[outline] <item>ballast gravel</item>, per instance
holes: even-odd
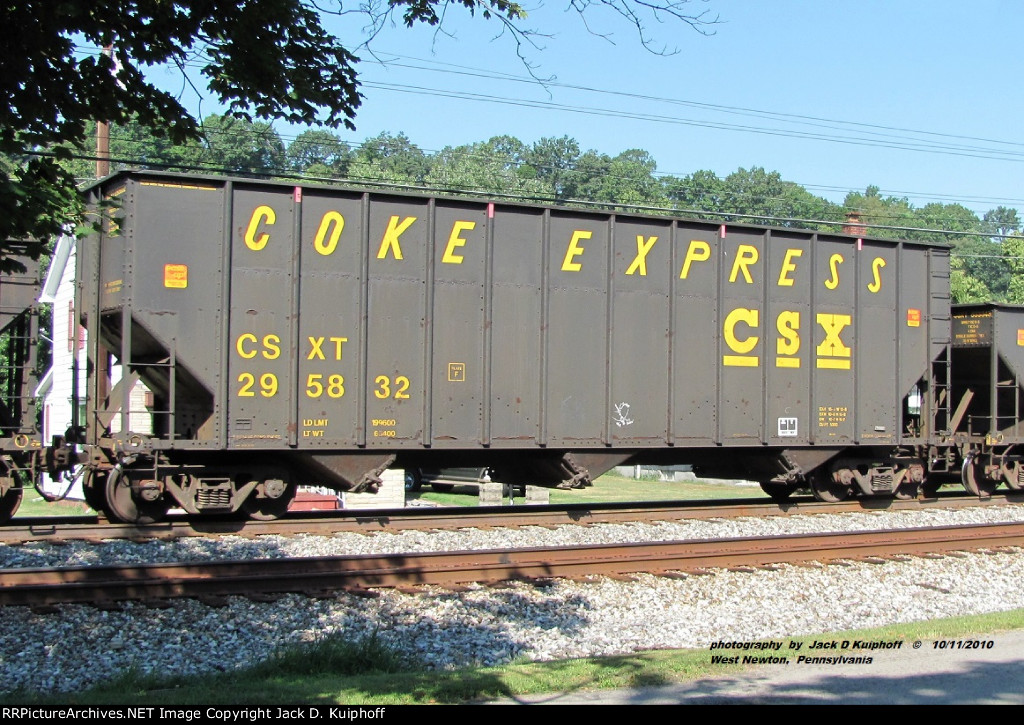
[[[280,647],[330,636],[356,639],[373,635],[429,670],[504,663],[516,658],[543,660],[621,654],[660,648],[704,648],[717,640],[742,641],[803,635],[1024,607],[1024,550],[825,566],[781,566],[775,571],[738,572],[721,570],[677,579],[643,575],[629,582],[600,578],[584,582],[557,580],[544,587],[515,583],[500,587],[471,587],[460,593],[429,587],[414,595],[385,589],[372,598],[343,594],[324,600],[290,594],[270,603],[234,597],[221,607],[177,599],[164,609],[131,602],[114,611],[76,605],[60,606],[55,613],[37,614],[24,607],[0,607],[0,692],[55,692],[79,690],[129,670],[163,675],[194,674],[231,670],[256,663]],[[957,510],[811,515],[763,518],[479,531],[342,534],[329,537],[185,539],[169,542],[0,546],[0,567],[110,564],[114,562],[200,560],[495,548],[861,530],[1024,520],[1024,505],[1009,505]]]

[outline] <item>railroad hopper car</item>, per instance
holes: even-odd
[[[950,318],[948,249],[934,245],[603,211],[148,172],[125,172],[100,181],[86,193],[104,219],[101,230],[79,242],[77,310],[89,331],[87,413],[49,454],[51,470],[85,463],[86,496],[94,506],[128,522],[158,519],[171,505],[195,514],[243,510],[257,519],[281,514],[300,482],[343,490],[374,490],[385,468],[488,467],[494,481],[580,488],[616,464],[692,463],[703,475],[752,478],[777,498],[805,486],[827,500],[860,493],[912,495],[925,478],[939,431],[948,427],[949,367]],[[141,381],[153,392],[145,411],[130,410],[130,388]],[[127,371],[116,386],[108,383],[111,360]]]
[[[21,502],[24,486],[35,479],[38,454],[43,449],[37,428],[33,396],[36,385],[36,359],[39,327],[36,300],[39,294],[41,282],[39,263],[40,244],[34,242],[12,242],[0,247],[0,521],[6,520],[17,510]]]
[[[950,363],[952,369],[950,437],[946,439],[955,445],[938,448],[960,467],[960,479],[967,490],[976,495],[990,495],[1002,482],[1013,491],[1024,491],[1024,428],[1021,423],[1024,403],[1024,306],[998,304],[970,304],[953,306]]]

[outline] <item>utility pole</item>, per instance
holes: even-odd
[[[105,121],[99,121],[97,124],[96,141],[96,174],[97,178],[102,178],[108,175],[110,171],[109,154],[109,123]],[[106,45],[103,50],[103,54],[109,58],[112,57],[112,45]]]
[[[101,343],[98,348],[97,373],[97,398],[96,408],[104,407],[110,392],[111,382],[110,377],[111,355]],[[96,137],[96,178],[103,178],[110,173],[109,150],[109,123],[105,121],[98,121]],[[112,58],[112,45],[106,45],[102,52],[107,58]]]

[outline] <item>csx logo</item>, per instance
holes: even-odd
[[[760,323],[760,310],[736,307],[726,315],[723,327],[723,339],[729,352],[723,356],[723,365],[737,367],[757,367],[760,363],[760,357],[757,353],[760,337],[757,333]],[[824,340],[815,348],[817,368],[847,370],[851,368],[852,349],[843,342],[842,333],[852,322],[851,315],[818,313],[815,318],[816,322],[824,332]],[[775,366],[781,368],[800,368],[800,339],[801,316],[799,311],[781,311],[776,318]]]

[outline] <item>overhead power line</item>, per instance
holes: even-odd
[[[504,193],[488,190],[444,187],[439,185],[415,185],[394,183],[363,177],[330,178],[273,168],[262,169],[260,173],[244,173],[210,164],[189,164],[173,162],[164,163],[148,161],[146,166],[203,172],[215,175],[246,175],[258,178],[303,181],[336,185],[352,182],[357,185],[420,193],[461,195],[474,194],[486,199],[502,199],[513,202],[521,202],[633,213],[669,214],[679,216],[709,217],[725,220],[754,220],[758,223],[796,224],[809,225],[803,231],[813,231],[813,226],[842,227],[849,223],[844,220],[813,219],[775,215],[728,212],[716,210],[571,199],[558,199],[548,196]],[[857,226],[868,229],[911,232],[918,234],[930,234],[951,237],[1012,238],[1020,235],[970,231],[964,231],[866,223],[859,222]],[[123,158],[109,157],[111,163],[135,164],[136,160]],[[94,161],[99,157],[87,154],[71,154],[71,158]],[[37,151],[30,155],[57,156],[51,152]],[[987,255],[968,255],[963,257],[983,257]]]
[[[375,59],[365,61],[387,67],[397,66],[411,69],[476,77],[494,80],[501,80],[545,87],[573,89],[595,94],[644,100],[689,107],[707,109],[730,114],[755,116],[761,118],[782,119],[793,122],[823,124],[827,127],[847,127],[979,142],[1024,148],[1024,142],[1010,141],[861,122],[735,106],[609,89],[522,76],[397,54],[386,53],[394,58],[436,65],[438,69],[386,60],[379,53]]]
[[[810,132],[733,124],[619,110],[615,109],[587,107],[553,102],[506,97],[437,88],[370,82],[363,82],[362,87],[394,92],[499,104],[515,107],[532,108],[585,115],[627,119],[686,126],[752,133],[761,135],[832,142],[846,145],[865,146],[993,160],[1016,162],[1024,162],[1024,151],[1003,151],[963,145],[941,145],[926,141],[914,142],[910,140],[899,142],[851,136],[844,137]]]
[[[798,130],[721,123],[609,109],[588,108],[548,102],[394,84],[364,83],[364,86],[392,92],[424,94],[482,102],[532,107],[579,114],[600,115],[711,128],[722,130],[858,145],[874,146],[912,151],[1008,161],[1024,161],[1024,143],[836,119],[629,92],[554,81],[539,81],[534,78],[388,53],[392,61],[378,54],[379,60],[367,62],[447,75],[456,75],[553,88],[569,89],[604,96],[642,100],[665,104],[708,110],[719,113],[747,116],[792,124],[836,130],[852,130],[867,136],[840,136]],[[940,198],[967,203],[985,203],[984,198],[929,194],[921,192],[887,192],[931,200]],[[801,184],[806,189],[847,190],[855,186],[841,187]],[[98,48],[79,44],[75,49],[83,53],[98,53]],[[1021,205],[1024,200],[992,199],[991,203]],[[199,69],[203,64],[185,60],[183,67]],[[940,138],[955,141],[952,145],[939,143]],[[973,145],[978,143],[994,145],[998,148]]]

